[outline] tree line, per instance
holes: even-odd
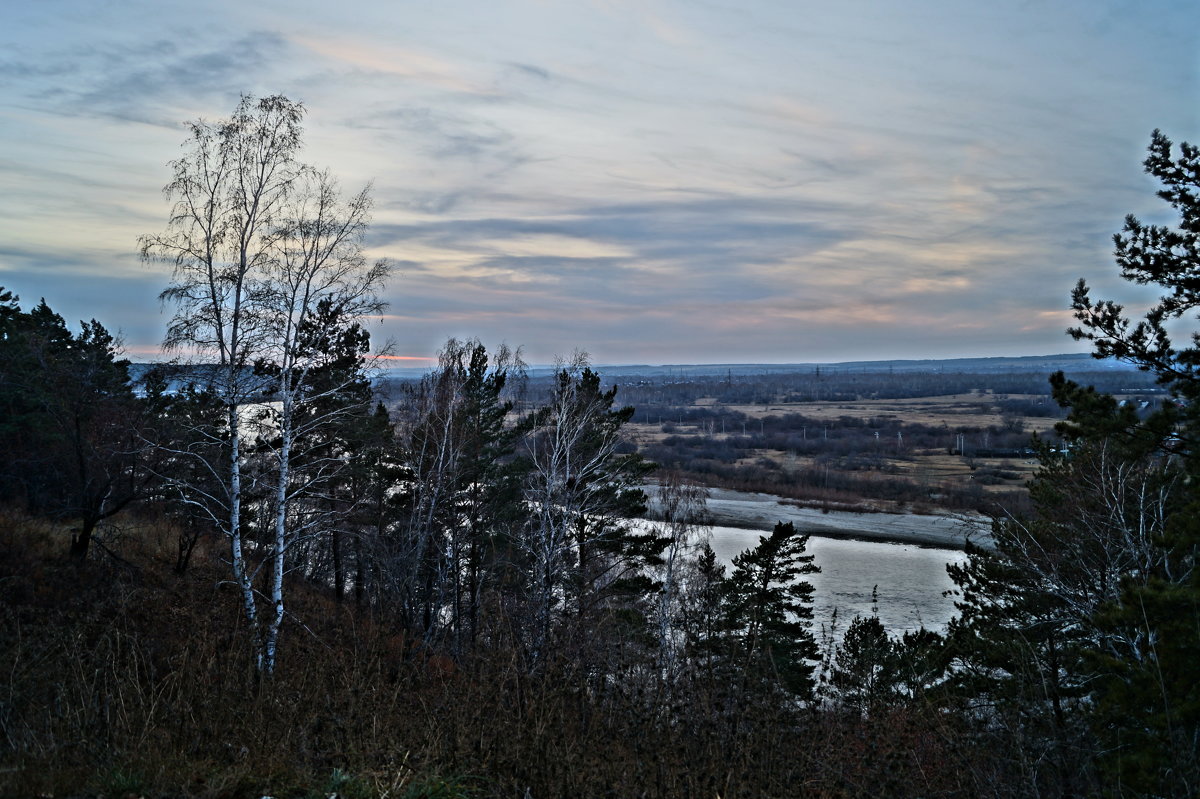
[[[952,395],[968,395],[982,387],[990,389],[995,396],[979,399],[993,404],[1004,395],[1036,395],[1049,400],[1046,383],[1049,372],[1036,370],[992,372],[970,371],[893,371],[874,368],[853,371],[844,366],[836,367],[814,367],[810,372],[780,371],[756,375],[730,372],[726,375],[690,375],[631,378],[625,388],[626,398],[639,409],[639,421],[655,422],[661,412],[663,421],[670,418],[672,409],[690,406],[699,398],[710,398],[718,405],[752,405],[769,406],[782,403],[853,402],[871,399],[897,399]],[[1075,378],[1110,393],[1130,388],[1154,392],[1157,388],[1152,377],[1129,370],[1093,370],[1080,368]],[[1050,413],[1056,413],[1055,406],[1050,403],[1044,405]]]
[[[856,502],[866,498],[994,513],[998,507],[1019,508],[1026,500],[1020,489],[997,494],[983,491],[985,481],[1000,482],[1003,470],[974,468],[973,458],[991,457],[1030,458],[1033,454],[1030,437],[1018,418],[1003,426],[953,428],[905,421],[892,415],[869,418],[842,416],[836,419],[807,417],[799,413],[780,413],[754,419],[739,411],[723,408],[697,407],[674,410],[671,421],[662,423],[661,430],[668,435],[641,443],[639,451],[660,465],[710,486],[765,492],[802,500]],[[939,452],[961,456],[971,466],[977,481],[964,486],[931,482],[898,467],[896,463]],[[790,463],[788,457],[805,459],[799,463]],[[699,428],[699,432],[686,431],[688,425]],[[767,457],[770,450],[784,457]]]

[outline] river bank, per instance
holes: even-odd
[[[927,514],[828,510],[799,506],[793,501],[769,494],[736,491],[711,487],[708,491],[707,509],[714,525],[754,530],[770,531],[777,522],[792,522],[803,533],[824,537],[913,544],[962,550],[968,541],[986,547],[990,542],[990,520],[979,513],[945,513]],[[656,507],[654,487],[648,487],[651,517],[655,514]]]

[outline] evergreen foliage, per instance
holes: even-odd
[[[898,684],[904,673],[898,646],[889,636],[877,615],[853,618],[833,656],[829,682],[834,689],[840,703],[866,716],[894,703],[898,695]]]
[[[648,630],[650,610],[646,603],[656,587],[647,569],[658,564],[668,540],[652,529],[640,530],[634,520],[646,510],[642,481],[653,467],[635,452],[622,450],[621,430],[635,412],[632,407],[615,407],[617,386],[603,390],[599,374],[589,367],[584,357],[577,356],[573,363],[559,370],[547,404],[534,412],[521,454],[529,462],[523,485],[523,501],[528,514],[516,544],[523,582],[528,592],[527,637],[531,659],[536,662],[563,645],[573,649],[607,640],[612,634],[641,636]]]
[[[119,341],[98,321],[81,322],[79,333],[72,333],[63,319],[43,301],[26,313],[20,310],[17,296],[0,288],[0,452],[2,458],[0,490],[8,501],[23,501],[30,512],[79,521],[70,547],[73,558],[86,559],[96,526],[142,496],[147,486],[147,460],[150,449],[143,437],[145,404],[135,396],[128,374],[128,361],[119,357]]]
[[[1095,616],[1102,638],[1091,650],[1091,664],[1096,670],[1094,727],[1102,743],[1104,774],[1124,792],[1137,795],[1195,795],[1200,789],[1200,674],[1195,655],[1200,649],[1200,537],[1198,533],[1200,449],[1200,334],[1193,333],[1185,346],[1174,342],[1168,325],[1196,313],[1200,300],[1200,147],[1185,142],[1176,150],[1166,136],[1155,130],[1143,166],[1161,185],[1158,195],[1178,214],[1177,226],[1147,225],[1131,215],[1114,239],[1115,257],[1125,280],[1160,287],[1164,294],[1135,325],[1114,301],[1093,301],[1083,280],[1072,295],[1075,314],[1081,324],[1072,335],[1093,342],[1097,356],[1119,357],[1156,376],[1172,398],[1143,424],[1131,424],[1117,413],[1092,413],[1074,420],[1079,437],[1101,432],[1135,457],[1168,459],[1160,469],[1173,479],[1169,501],[1155,520],[1147,557],[1122,573],[1119,586]]]
[[[810,629],[813,587],[802,576],[819,572],[811,554],[806,554],[807,536],[799,533],[792,523],[779,522],[769,536],[761,536],[756,547],[741,553],[733,559],[731,572],[724,585],[725,629],[732,639],[736,662],[744,680],[765,679],[774,681],[796,696],[808,698],[813,690],[812,677],[818,655],[816,640]]]
[[[1082,280],[1073,293],[1077,337],[1152,374],[1170,398],[1148,415],[1056,374],[1051,390],[1070,415],[1057,429],[1066,446],[1035,443],[1041,466],[1029,487],[1033,512],[996,518],[992,538],[951,569],[959,614],[944,636],[922,629],[891,637],[877,615],[855,618],[833,650],[822,653],[811,630],[814,563],[805,534],[782,522],[724,567],[703,539],[704,491],[671,475],[658,486],[661,522],[645,521],[649,464],[626,435],[633,413],[581,354],[558,368],[544,397],[529,399],[520,353],[450,339],[433,370],[388,407],[365,371],[371,341],[360,317],[381,307],[374,292],[387,267],[367,265],[360,248],[369,202],[364,192],[342,206],[328,177],[296,163],[301,107],[281,97],[243,103],[223,125],[196,124],[168,191],[177,202],[165,235],[143,240],[146,257],[170,259],[178,271],[165,297],[178,305],[167,339],[216,355],[216,364],[151,369],[136,392],[116,339],[95,319],[74,332],[44,301],[28,311],[0,288],[0,500],[73,527],[69,565],[38,557],[30,522],[0,519],[0,673],[8,676],[0,712],[0,780],[19,772],[21,790],[64,786],[25,767],[64,764],[104,791],[142,791],[157,766],[145,753],[270,770],[283,759],[333,792],[368,796],[428,793],[506,795],[1082,796],[1192,796],[1200,789],[1200,334],[1177,346],[1167,328],[1200,308],[1200,149],[1154,133],[1146,166],[1181,219],[1174,228],[1128,219],[1114,246],[1125,279],[1161,287],[1165,296],[1136,324],[1112,301],[1093,302]],[[159,532],[118,555],[95,533],[100,523],[142,498],[176,538],[165,558]],[[310,635],[292,637],[276,670],[285,582]],[[310,294],[318,275],[332,275],[338,291]],[[414,740],[421,772],[396,758]],[[254,205],[242,181],[261,166]],[[93,539],[115,558],[87,560]]]
[[[1184,796],[1200,791],[1200,702],[1195,655],[1200,649],[1200,588],[1195,567],[1200,544],[1197,532],[1200,425],[1200,336],[1178,348],[1167,326],[1200,308],[1200,149],[1185,143],[1176,158],[1170,140],[1155,131],[1144,167],[1164,185],[1159,195],[1179,213],[1178,227],[1144,224],[1131,215],[1114,239],[1116,259],[1125,280],[1163,288],[1163,297],[1135,324],[1113,300],[1093,301],[1084,280],[1075,287],[1071,301],[1080,326],[1069,331],[1076,338],[1093,342],[1095,356],[1120,358],[1153,375],[1170,397],[1148,417],[1104,394],[1056,375],[1051,379],[1055,398],[1071,412],[1057,428],[1067,445],[1059,451],[1040,445],[1041,467],[1029,490],[1036,513],[1031,518],[1001,518],[994,524],[994,548],[970,548],[968,563],[950,570],[960,592],[960,617],[951,624],[948,649],[957,659],[952,678],[959,695],[976,709],[984,707],[1006,745],[1011,764],[1031,793],[1074,795],[1103,787],[1116,796]]]

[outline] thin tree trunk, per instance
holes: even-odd
[[[288,536],[288,493],[290,474],[290,459],[294,435],[293,410],[289,382],[285,376],[283,391],[283,406],[281,412],[281,440],[278,464],[274,534],[273,566],[271,574],[271,598],[273,614],[268,625],[263,652],[265,673],[270,675],[274,671],[278,638],[284,616],[283,583]]]
[[[242,481],[240,457],[240,429],[239,408],[234,402],[229,405],[230,451],[230,479],[229,531],[232,568],[235,580],[242,595],[242,602],[257,650],[260,645],[260,635],[258,613],[249,571],[245,559],[240,523],[241,507]],[[256,665],[260,672],[263,666],[261,650],[256,653]]]
[[[91,538],[97,522],[96,517],[88,512],[81,520],[81,525],[77,534],[73,535],[69,553],[71,559],[78,561],[86,560],[89,550]]]
[[[345,576],[341,542],[342,535],[340,530],[334,529],[330,531],[331,538],[330,543],[333,562],[334,578],[335,598],[338,603],[342,603],[345,592]]]

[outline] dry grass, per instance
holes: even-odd
[[[80,565],[65,560],[64,529],[9,514],[0,518],[0,796],[318,797],[450,797],[751,796],[876,797],[898,789],[930,797],[971,796],[988,784],[988,755],[966,747],[952,720],[916,708],[871,721],[790,709],[771,696],[733,696],[728,680],[697,674],[668,688],[632,660],[605,680],[594,679],[594,660],[568,658],[531,673],[499,637],[491,648],[457,664],[419,649],[382,614],[357,613],[302,582],[289,586],[294,623],[285,630],[280,672],[268,682],[255,680],[238,605],[217,559],[204,556],[182,577],[171,572],[170,530],[129,521],[116,558],[102,555]],[[623,663],[620,640],[607,656]]]
[[[859,419],[893,416],[907,423],[934,426],[946,425],[952,428],[960,426],[984,427],[1001,426],[1009,419],[996,411],[995,396],[987,392],[904,399],[859,400],[851,402],[776,403],[768,405],[731,405],[722,407],[743,413],[754,419],[789,413],[794,413],[817,419],[834,421],[843,416]],[[1049,417],[1022,417],[1026,429],[1031,432],[1041,432],[1052,429],[1056,420]],[[1010,399],[1040,399],[1034,395],[1003,395]],[[714,401],[697,401],[694,405],[712,407]]]
[[[904,423],[946,429],[1002,427],[1018,420],[999,413],[993,393],[975,392],[922,398],[866,400],[834,403],[816,402],[721,406],[744,414],[751,420],[794,413],[819,421],[838,422],[842,417],[864,420],[893,418]],[[907,449],[902,457],[892,453],[895,442],[886,442],[877,446],[880,472],[912,481],[917,487],[927,488],[931,498],[921,504],[939,505],[938,495],[956,491],[982,490],[985,496],[1016,493],[1023,496],[1025,483],[1038,468],[1032,458],[965,457],[947,453],[945,449]],[[715,442],[743,434],[741,429],[711,430],[707,424],[672,423],[672,433],[663,432],[661,424],[630,424],[629,436],[641,446],[656,444],[673,435],[710,436]],[[751,467],[760,459],[766,459],[791,472],[817,466],[817,459],[777,450],[756,449],[736,463],[743,467]],[[1018,419],[1026,433],[1044,433],[1053,428],[1056,418],[1024,415]],[[896,510],[908,503],[864,496],[847,499],[885,510]],[[717,403],[713,397],[697,399],[695,407],[713,408]],[[1045,399],[1032,395],[1003,395],[1010,400]],[[834,472],[841,471],[837,465],[826,462],[820,466]],[[820,429],[809,431],[812,436],[820,435]]]

